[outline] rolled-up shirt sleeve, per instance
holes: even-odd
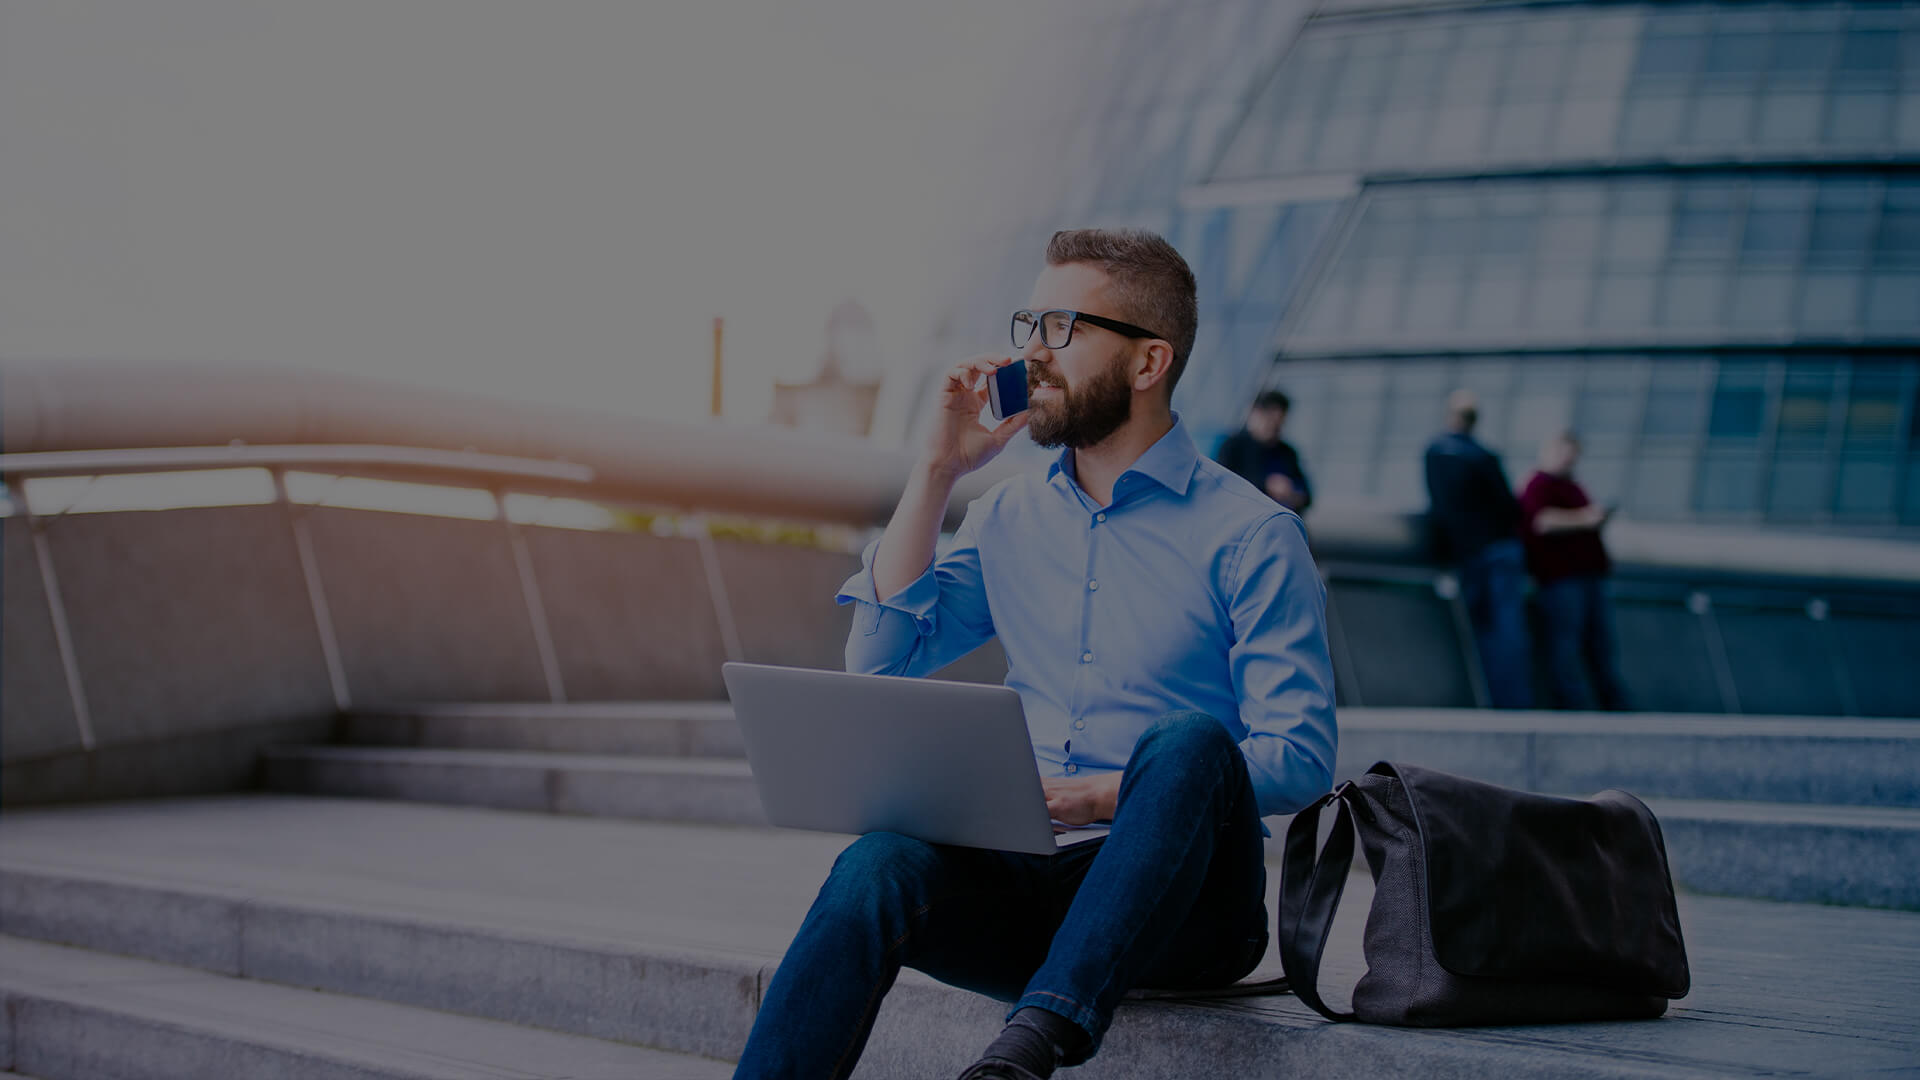
[[[872,568],[881,539],[874,540],[863,552],[861,569],[846,581],[835,598],[837,604],[857,606],[845,651],[846,670],[855,673],[917,676],[929,674],[966,655],[995,634],[981,571],[980,553],[975,539],[980,501],[971,506],[952,542],[917,579],[890,597],[878,598]]]
[[[1229,651],[1230,668],[1247,735],[1240,745],[1246,757],[1261,816],[1296,812],[1329,790],[1337,748],[1333,677],[1326,622],[1326,592],[1311,555],[1300,519],[1291,513],[1272,515],[1253,527],[1242,546],[1231,591],[1231,615],[1236,639]]]

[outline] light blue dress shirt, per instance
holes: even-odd
[[[951,545],[922,576],[892,597],[877,598],[871,570],[877,539],[835,599],[858,605],[845,654],[850,672],[916,676],[931,674],[997,635],[1010,663],[1005,684],[1019,692],[1042,777],[1082,776],[1124,769],[1137,739],[1164,713],[1194,709],[1219,719],[1244,750],[1261,815],[1295,812],[1329,789],[1337,736],[1323,587],[1298,516],[1201,454],[1176,414],[1174,427],[1117,479],[1110,504],[1100,506],[1074,482],[1069,449],[1044,472],[1010,477],[971,503]]]

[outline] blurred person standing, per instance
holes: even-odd
[[[1279,503],[1302,515],[1312,503],[1311,489],[1295,449],[1280,436],[1290,410],[1290,398],[1279,390],[1269,390],[1257,397],[1241,430],[1225,438],[1214,459],[1242,477]]]
[[[1492,706],[1498,708],[1528,708],[1532,706],[1531,662],[1525,613],[1526,567],[1520,531],[1522,512],[1498,457],[1471,436],[1478,419],[1477,397],[1465,389],[1453,391],[1447,402],[1447,431],[1435,438],[1425,450],[1425,477],[1430,500],[1428,519],[1438,558],[1456,566]]]
[[[1543,442],[1537,470],[1530,476],[1520,496],[1528,568],[1537,584],[1536,600],[1543,619],[1550,675],[1558,703],[1562,708],[1619,710],[1627,707],[1615,660],[1613,618],[1606,579],[1612,565],[1599,532],[1612,515],[1612,508],[1595,505],[1572,475],[1581,447],[1573,432],[1563,432]]]

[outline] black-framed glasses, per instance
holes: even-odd
[[[1013,313],[1011,327],[1012,344],[1016,350],[1025,348],[1038,330],[1044,348],[1058,350],[1069,346],[1076,323],[1083,322],[1135,339],[1161,339],[1162,335],[1132,324],[1100,316],[1064,309],[1056,309],[1038,312],[1022,309]]]

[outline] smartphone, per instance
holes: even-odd
[[[996,369],[989,382],[989,399],[992,414],[996,420],[1004,420],[1028,408],[1028,382],[1026,361],[1019,360]]]

